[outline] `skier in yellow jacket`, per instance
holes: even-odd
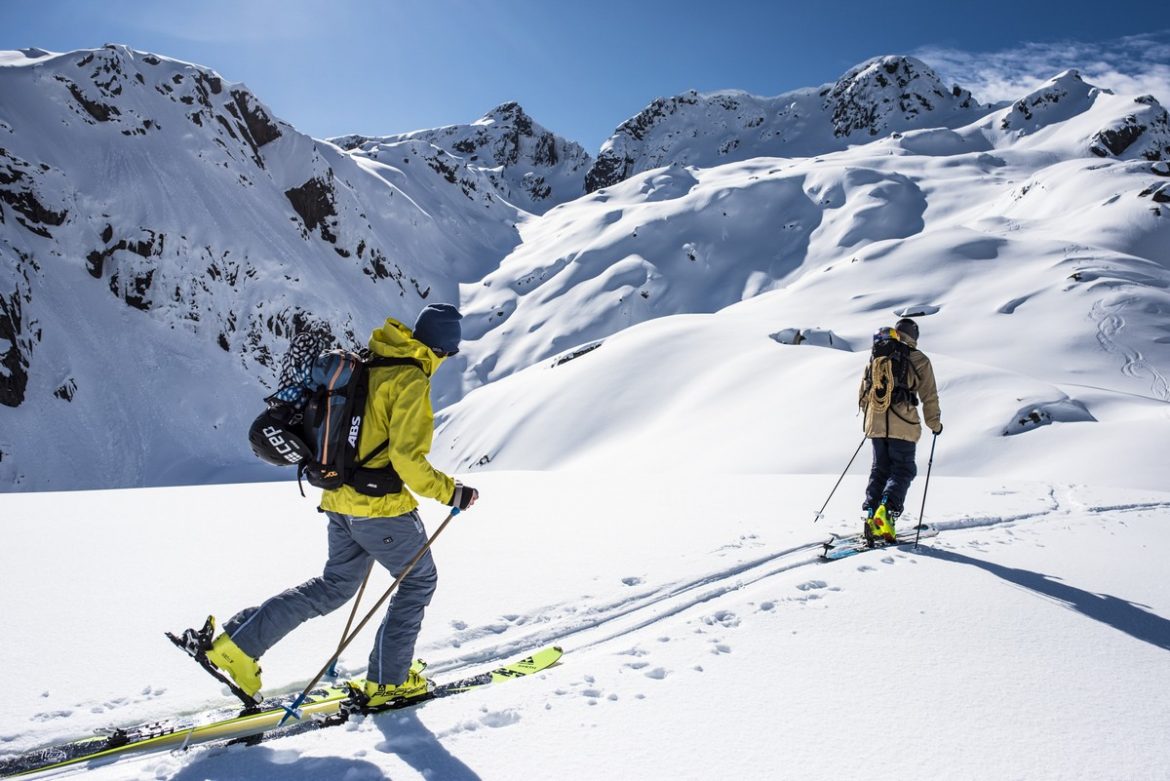
[[[882,328],[875,335],[875,356],[880,352],[888,352],[889,360],[873,357],[863,376],[858,402],[865,413],[864,432],[873,444],[873,461],[863,506],[866,540],[881,539],[892,542],[895,538],[895,522],[902,513],[907,492],[917,472],[915,452],[922,428],[917,405],[921,402],[926,425],[936,436],[942,432],[937,384],[929,357],[917,349],[918,325],[910,318],[902,318],[893,329]]]
[[[207,660],[232,678],[246,694],[258,698],[261,684],[258,660],[269,648],[310,617],[327,614],[346,603],[360,588],[372,558],[397,578],[428,540],[412,492],[465,510],[478,499],[478,492],[434,468],[428,461],[434,426],[429,380],[445,358],[459,352],[461,314],[450,304],[431,304],[421,311],[412,330],[392,317],[372,333],[368,347],[375,356],[413,359],[414,364],[372,367],[358,451],[368,453],[387,440],[390,445],[367,463],[370,469],[392,465],[405,484],[401,491],[380,496],[366,496],[348,485],[324,491],[320,506],[328,518],[328,557],[321,575],[276,595],[259,606],[244,609],[229,619],[207,653]],[[426,693],[428,685],[419,668],[411,663],[425,608],[429,604],[437,583],[437,571],[429,549],[399,585],[375,638],[366,678],[348,682],[354,696],[367,708]]]

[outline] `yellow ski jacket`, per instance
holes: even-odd
[[[358,448],[360,456],[369,453],[384,441],[389,440],[388,448],[373,458],[366,466],[374,469],[392,463],[406,487],[400,492],[379,497],[366,496],[347,485],[323,492],[321,506],[323,510],[361,517],[395,517],[409,512],[419,505],[412,492],[448,504],[454,493],[454,479],[433,467],[427,459],[432,443],[434,420],[430,397],[430,378],[443,360],[414,338],[410,329],[394,318],[388,318],[383,326],[373,331],[369,343],[370,350],[377,356],[415,359],[423,368],[410,365],[371,368],[369,374],[370,384]]]

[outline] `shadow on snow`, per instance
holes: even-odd
[[[1170,650],[1170,621],[1145,609],[1137,604],[1106,594],[1098,594],[1071,586],[1054,577],[1022,569],[1008,567],[943,549],[922,547],[915,552],[934,558],[977,567],[1019,586],[1060,602],[1070,609],[1109,626],[1134,638],[1165,650]]]
[[[376,764],[363,759],[339,757],[306,757],[291,749],[283,749],[277,741],[271,744],[248,747],[237,746],[201,753],[174,775],[169,781],[226,781],[238,779],[279,779],[283,781],[320,781],[324,779],[344,779],[348,781],[384,781],[392,777]],[[376,751],[395,755],[425,778],[447,781],[480,781],[480,777],[463,762],[448,751],[434,734],[427,729],[412,710],[368,716],[381,732],[384,739],[376,744]],[[370,745],[376,740],[371,731],[368,735]],[[356,736],[351,735],[351,745]]]

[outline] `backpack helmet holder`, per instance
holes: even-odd
[[[311,459],[314,452],[293,429],[291,408],[280,404],[271,406],[260,414],[250,426],[248,437],[252,449],[255,455],[265,462],[279,466],[286,466],[299,464]]]

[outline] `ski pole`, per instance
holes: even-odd
[[[374,560],[371,556],[371,560],[365,577],[357,593],[352,610],[340,639],[337,653],[326,674],[331,678],[335,678],[337,674],[336,664],[342,650],[342,644],[349,633],[354,618],[363,595],[374,565]]]
[[[865,442],[868,437],[863,437],[857,449],[849,461],[845,469],[842,473],[829,495],[821,509],[815,514],[813,523],[815,523],[823,516],[823,512],[829,502],[860,451]]]
[[[452,519],[461,512],[458,507],[452,507],[450,512],[439,527],[414,556],[401,573],[353,631],[343,638],[337,650],[290,706],[281,706],[286,712],[277,726],[282,726],[289,717],[300,718],[297,711],[309,693],[325,675],[329,668],[377,612],[381,606],[427,552]]]
[[[925,506],[935,447],[938,434],[934,433],[932,440],[932,444],[926,479],[924,486],[924,493],[917,526],[914,546],[918,546],[920,535],[923,524],[923,519]]]

